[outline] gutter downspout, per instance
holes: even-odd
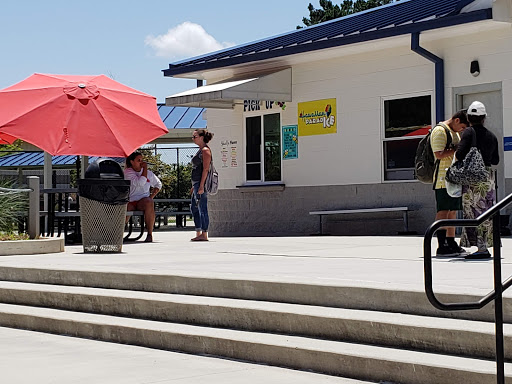
[[[419,40],[420,32],[415,32],[411,34],[411,50],[417,53],[435,64],[435,87],[436,109],[436,122],[445,121],[445,102],[444,79],[444,60],[430,52],[419,46]]]

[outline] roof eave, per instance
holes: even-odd
[[[187,64],[184,61],[181,65],[170,64],[168,69],[162,71],[165,76],[171,76],[183,75],[189,73],[219,69],[247,63],[260,61],[293,55],[308,52],[377,40],[392,37],[442,28],[486,20],[492,19],[492,9],[485,9],[473,12],[451,16],[415,24],[409,24],[392,28],[362,33],[355,35],[319,41],[308,44],[297,45],[285,48],[229,58],[208,62],[204,62],[196,64]]]

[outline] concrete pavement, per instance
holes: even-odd
[[[341,286],[350,286],[423,291],[422,237],[304,237],[212,238],[210,242],[189,242],[194,232],[184,231],[155,232],[155,243],[129,243],[124,245],[122,254],[84,254],[81,246],[66,246],[64,253],[27,256],[0,256],[0,266],[128,273],[247,279],[261,281],[288,282]],[[359,383],[355,381],[296,371],[214,358],[188,355],[144,348],[23,331],[0,328],[0,341],[3,347],[0,353],[0,365],[5,383],[67,383],[71,382],[114,383],[216,383],[245,382],[288,383]],[[450,293],[483,294],[492,289],[492,261],[472,261],[450,258],[434,260],[434,278],[436,291]],[[512,239],[504,238],[503,243],[503,275],[506,279],[512,273]]]
[[[225,384],[235,383],[302,384],[361,384],[365,382],[312,373],[212,357],[190,355],[134,346],[117,344],[6,328],[0,328],[0,369],[2,373],[2,383],[7,384],[149,384],[190,384],[194,383]]]
[[[190,242],[193,231],[171,231],[167,232],[155,232],[155,243],[136,242],[123,244],[123,254],[84,254],[82,245],[66,246],[64,253],[18,256],[0,256],[0,266],[110,272],[212,277],[269,281],[309,283],[313,284],[405,289],[423,291],[423,237],[349,237],[325,236],[295,237],[257,237],[213,238],[208,242]],[[434,286],[438,292],[480,294],[492,289],[493,275],[492,260],[468,260],[453,258],[433,259]],[[502,252],[504,278],[512,275],[512,238],[504,238]],[[433,241],[432,249],[437,249]]]

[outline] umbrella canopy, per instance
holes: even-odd
[[[16,137],[0,132],[0,145],[11,144],[16,140]]]
[[[29,142],[53,155],[77,155],[122,157],[127,156],[139,147],[168,132],[158,113],[155,98],[119,83],[103,75],[94,76],[35,74],[20,82],[0,91],[0,132]]]

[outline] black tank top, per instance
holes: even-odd
[[[191,178],[192,184],[201,182],[201,176],[202,178],[203,169],[202,152],[201,147],[196,154],[195,154],[191,160],[192,167]]]

